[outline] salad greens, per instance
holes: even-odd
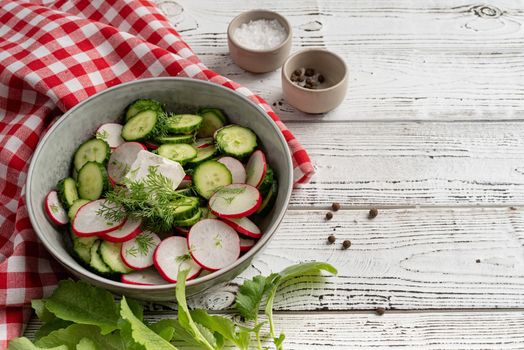
[[[316,275],[323,271],[336,274],[336,269],[327,263],[311,262],[291,266],[278,273],[274,273],[268,276],[256,276],[244,282],[237,294],[235,308],[246,320],[255,322],[252,328],[222,316],[211,315],[202,309],[190,310],[186,302],[185,285],[187,270],[179,271],[176,288],[176,298],[178,305],[178,319],[164,319],[151,324],[143,320],[143,308],[139,303],[123,296],[120,302],[116,302],[110,292],[90,285],[82,281],[63,280],[49,298],[33,301],[32,305],[39,319],[44,323],[38,332],[34,343],[24,337],[16,338],[10,342],[8,350],[158,350],[177,350],[177,345],[209,350],[221,350],[225,344],[233,344],[241,350],[250,349],[252,334],[256,339],[258,349],[262,349],[260,334],[264,322],[258,322],[258,310],[265,299],[265,313],[268,319],[271,336],[276,349],[283,349],[284,333],[276,334],[273,321],[273,303],[275,295],[282,284],[298,276]]]

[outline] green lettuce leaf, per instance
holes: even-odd
[[[21,338],[16,338],[11,340],[7,349],[8,350],[63,350],[69,350],[69,349],[66,345],[62,345],[54,347],[38,347],[33,344],[29,339],[24,337],[19,337]]]
[[[259,275],[252,278],[251,280],[247,280],[240,286],[236,296],[235,309],[247,320],[256,320],[259,308],[262,301],[270,286],[269,281],[273,279],[278,274],[272,274],[267,277]]]
[[[150,325],[149,324],[149,328],[159,335],[167,341],[172,341],[175,330],[175,324],[176,320],[168,319],[163,319],[159,321]]]
[[[99,349],[95,343],[90,339],[86,338],[82,338],[79,342],[76,347],[76,350],[101,350],[103,349]]]
[[[118,311],[113,296],[109,292],[91,285],[82,281],[75,282],[71,280],[62,280],[57,288],[50,297],[44,300],[45,307],[59,318],[81,324],[92,325],[100,327],[102,334],[107,334],[117,329],[117,324],[119,317]]]
[[[120,314],[123,321],[120,324],[127,328],[125,334],[129,334],[133,341],[142,346],[146,350],[176,350],[176,347],[171,344],[159,335],[149,328],[135,316],[128,304],[125,297],[123,297],[120,303]]]
[[[55,319],[56,318],[54,314],[49,311],[45,306],[44,301],[43,299],[35,299],[31,301],[32,308],[34,309],[37,316],[40,321],[45,322],[49,322]]]
[[[54,318],[54,319],[50,321],[43,324],[38,330],[35,334],[35,340],[37,340],[45,336],[46,336],[52,332],[61,329],[66,328],[72,324],[72,322],[63,320],[58,318]]]
[[[197,309],[190,312],[193,319],[196,323],[200,324],[216,334],[220,334],[224,338],[234,343],[239,348],[242,350],[248,349],[250,341],[250,329],[242,328],[237,327],[235,323],[226,317],[210,315],[203,309]]]
[[[34,344],[40,347],[50,347],[64,345],[69,349],[76,349],[77,344],[84,338],[88,338],[95,343],[98,348],[106,350],[125,350],[122,344],[119,340],[120,336],[118,332],[107,335],[102,335],[99,327],[90,325],[72,324],[69,327],[51,332],[48,335],[37,340]]]

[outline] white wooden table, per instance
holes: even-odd
[[[156,0],[193,49],[209,67],[240,82],[266,98],[309,151],[318,171],[311,182],[294,192],[289,211],[270,245],[239,278],[198,298],[191,304],[225,312],[233,301],[237,284],[258,273],[267,274],[304,260],[326,261],[338,267],[339,276],[310,283],[298,278],[285,288],[275,302],[278,328],[286,331],[285,349],[411,348],[416,349],[524,349],[524,216],[519,208],[524,202],[524,1],[494,1],[489,6],[463,0],[351,0],[250,1],[242,0]],[[349,90],[343,106],[323,116],[311,116],[299,112],[282,100],[279,71],[255,76],[235,66],[229,57],[225,32],[229,21],[240,12],[255,8],[268,8],[286,15],[294,28],[293,50],[314,46],[324,47],[343,55],[350,69]],[[148,317],[153,319],[175,314],[169,306],[152,305]],[[332,202],[340,202],[343,208],[327,223],[323,216]],[[379,207],[379,214],[373,221],[366,218],[370,207]],[[340,242],[347,238],[353,243],[349,251],[340,250]],[[327,245],[326,239],[331,232],[339,238],[336,245]],[[377,306],[387,309],[382,317],[374,313]],[[31,323],[27,333],[32,333],[37,323]]]

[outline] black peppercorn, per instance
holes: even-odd
[[[339,203],[335,202],[336,203],[332,203],[332,210],[336,212],[337,211],[341,208],[341,205]]]
[[[385,313],[385,308],[381,307],[377,307],[375,311],[377,315],[381,316],[382,315]]]
[[[371,219],[375,218],[378,214],[378,209],[374,208],[373,208],[371,209],[370,210],[368,216],[369,219]]]
[[[334,235],[330,235],[329,237],[328,235],[328,241],[331,245],[332,244],[336,241],[336,237]]]
[[[347,240],[344,240],[342,244],[342,247],[344,250],[349,248],[351,245],[351,241]]]
[[[296,69],[293,73],[295,75],[300,76],[302,73],[300,69]]]
[[[315,74],[315,70],[311,68],[306,68],[305,73],[306,76],[313,76]]]
[[[324,76],[320,74],[317,79],[319,83],[323,83],[325,80]]]
[[[325,216],[326,221],[327,220],[331,220],[333,218],[333,214],[331,212],[327,212]]]

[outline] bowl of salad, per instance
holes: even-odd
[[[39,238],[51,254],[74,276],[114,292],[145,300],[173,300],[178,270],[188,270],[187,294],[194,294],[231,279],[244,270],[269,241],[283,218],[290,198],[293,178],[291,156],[284,138],[277,126],[263,110],[243,96],[231,90],[212,83],[182,78],[152,78],[125,83],[105,90],[83,101],[62,116],[49,130],[40,142],[31,161],[26,184],[26,198],[30,220]]]

